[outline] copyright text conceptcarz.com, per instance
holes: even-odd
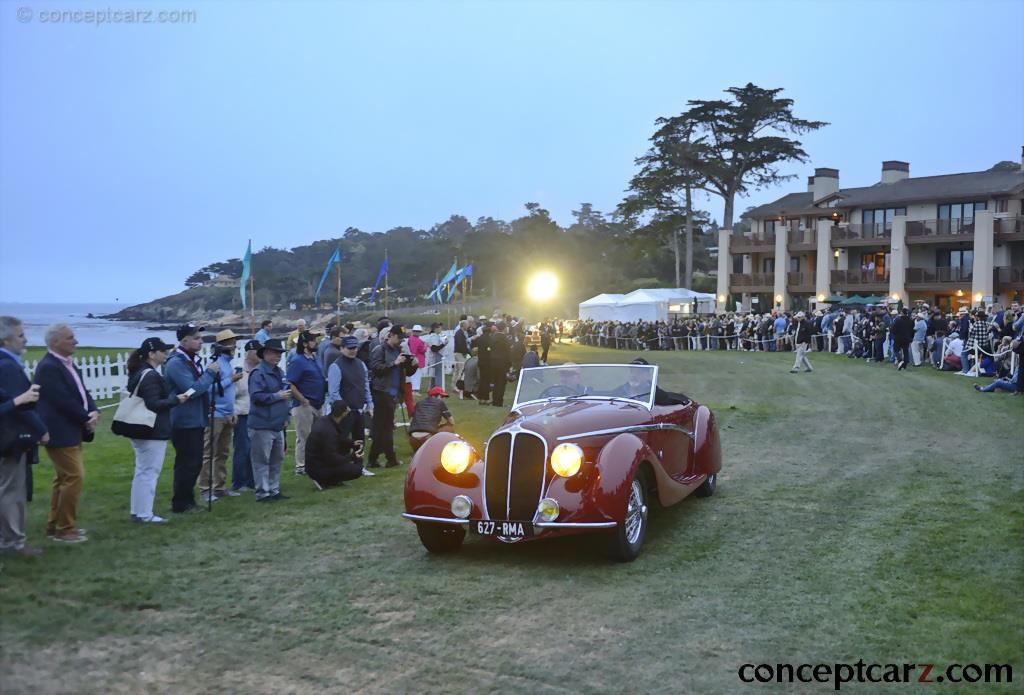
[[[197,22],[198,14],[196,10],[162,9],[143,8],[137,9],[124,8],[86,9],[55,9],[21,6],[16,9],[16,18],[21,23],[81,25],[101,26],[105,25],[144,24],[193,24]]]

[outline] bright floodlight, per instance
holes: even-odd
[[[542,271],[533,275],[529,280],[527,286],[527,294],[531,300],[539,302],[544,302],[553,298],[558,289],[558,278],[552,273],[548,271]]]

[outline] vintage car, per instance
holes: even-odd
[[[467,532],[508,542],[587,532],[608,533],[611,558],[629,562],[639,556],[648,526],[648,507],[655,498],[663,506],[673,505],[694,492],[699,498],[713,494],[721,464],[719,436],[712,411],[687,397],[658,388],[658,367],[645,364],[568,365],[522,369],[511,413],[487,441],[483,454],[454,433],[439,433],[430,438],[414,456],[405,482],[405,517],[415,523],[422,543],[431,552],[448,552],[460,548]]]

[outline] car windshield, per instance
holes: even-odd
[[[657,368],[650,365],[578,365],[573,364],[525,369],[521,370],[514,406],[530,402],[551,399],[576,398],[620,398],[638,401],[650,408],[652,404],[657,376]]]

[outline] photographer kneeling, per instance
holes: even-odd
[[[349,437],[351,426],[344,421],[353,415],[345,402],[340,400],[332,402],[329,416],[318,419],[313,425],[305,444],[306,473],[321,489],[336,486],[342,486],[344,481],[358,478],[362,476],[363,467],[360,460],[363,444],[361,440],[354,443]]]

